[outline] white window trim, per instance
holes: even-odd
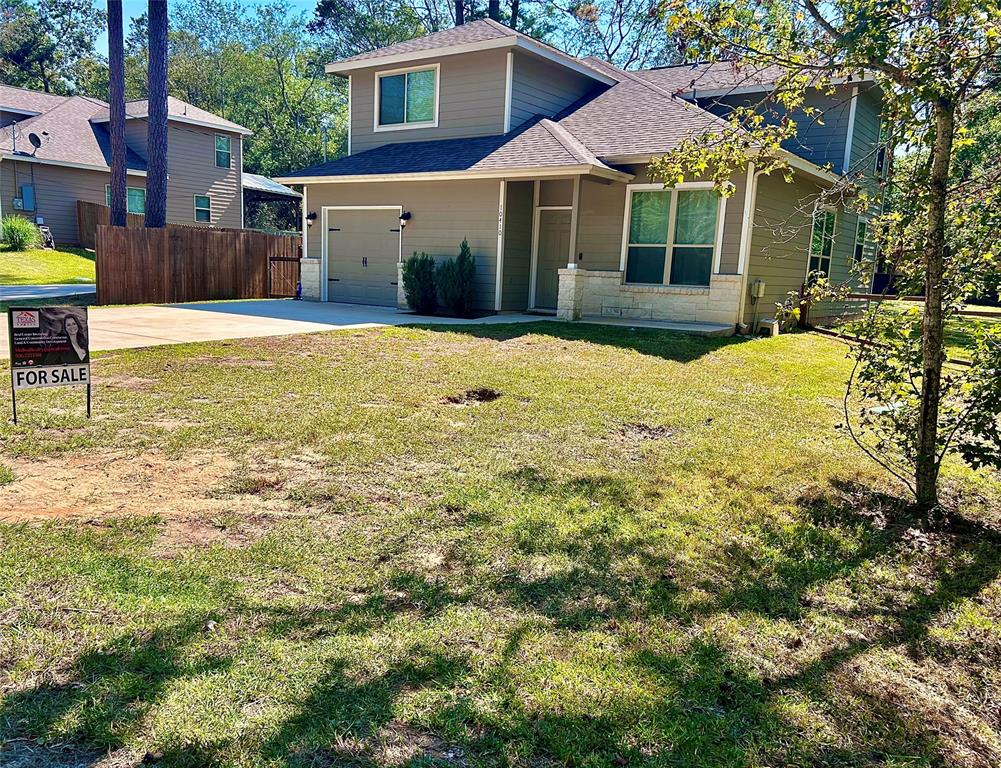
[[[637,191],[659,191],[670,192],[671,196],[667,226],[668,226],[664,272],[664,282],[657,284],[634,284],[638,285],[658,285],[673,286],[670,282],[670,274],[675,234],[675,222],[677,198],[677,191],[714,189],[713,182],[683,182],[669,187],[659,183],[626,184],[625,208],[624,206],[620,262],[623,284],[632,284],[626,282],[626,275],[629,241],[629,228],[633,193]],[[710,277],[719,274],[725,218],[726,197],[720,194],[713,245],[713,253]],[[709,286],[682,286],[692,288],[709,288]]]
[[[232,170],[233,166],[233,144],[232,137],[226,134],[216,132],[213,145],[214,149],[213,164],[216,168],[228,170]],[[219,150],[216,143],[219,136],[228,139],[229,143],[229,162],[227,166],[219,166],[217,161]]]
[[[321,222],[321,276],[320,285],[322,302],[328,301],[329,276],[328,265],[328,255],[329,233],[328,213],[332,211],[371,210],[395,211],[398,216],[402,215],[403,205],[361,205],[359,206],[322,206],[320,218]],[[404,229],[401,225],[399,232],[398,262],[402,263],[403,259],[402,239]]]
[[[195,224],[212,224],[212,199],[210,195],[206,194],[195,194],[193,197],[193,220]],[[200,221],[197,217],[197,210],[208,210],[209,214],[209,221]],[[209,203],[208,208],[199,208],[197,205],[197,198],[202,197],[207,199]]]
[[[826,277],[830,278],[830,272],[833,268],[835,252],[837,241],[838,227],[840,223],[839,218],[838,211],[835,207],[826,206],[815,211],[812,218],[810,234],[810,238],[807,250],[806,269],[806,278],[808,279],[811,272],[810,263],[813,257],[812,246],[816,224],[820,215],[830,212],[834,214],[834,219],[831,232],[831,254],[829,258],[830,266],[828,271]],[[824,258],[821,251],[820,259]]]
[[[852,260],[853,264],[860,263],[865,257],[866,244],[869,239],[870,216],[858,216],[856,223],[855,232],[852,250]],[[866,232],[862,242],[862,259],[856,260],[854,256],[859,245],[859,229],[864,224],[866,228]]]
[[[440,99],[440,63],[377,71],[374,74],[374,92],[373,131],[380,132],[432,128],[438,128]],[[380,78],[390,76],[426,70],[434,70],[434,117],[432,121],[426,121],[418,123],[405,123],[386,125],[381,125],[379,121],[379,114],[381,98],[381,85]]]
[[[145,208],[145,194],[146,190],[145,187],[133,187],[127,186],[127,197],[126,201],[128,204],[128,191],[133,190],[139,191],[140,190],[144,192],[144,210]],[[106,184],[106,203],[110,204],[110,184]],[[136,214],[132,212],[127,209],[127,213],[133,215],[144,215],[144,213]]]

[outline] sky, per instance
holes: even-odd
[[[123,0],[124,25],[124,35],[128,35],[131,19],[142,15],[147,9],[147,0]],[[312,12],[316,4],[316,0],[285,0],[286,4],[295,10]],[[100,35],[96,42],[96,49],[102,55],[107,56],[107,32]],[[250,7],[262,4],[263,0],[244,0],[243,4]],[[97,6],[102,6],[102,0],[97,0]]]

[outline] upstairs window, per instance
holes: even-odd
[[[814,216],[810,248],[809,265],[809,273],[822,273],[826,276],[830,277],[831,262],[834,242],[836,222],[836,214],[834,210],[828,209],[815,212]]]
[[[232,157],[231,148],[231,137],[226,135],[216,134],[215,139],[215,163],[216,167],[228,169],[231,168],[231,161]]]
[[[417,127],[433,127],[437,125],[438,65],[401,71],[397,70],[376,74],[376,130],[384,130]]]

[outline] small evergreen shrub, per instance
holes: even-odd
[[[448,259],[438,267],[435,275],[438,288],[438,297],[441,304],[458,317],[470,317],[473,312],[473,281],[475,273],[475,260],[471,253],[467,240],[461,242],[459,256],[455,259]]]
[[[403,285],[405,297],[408,305],[412,310],[420,314],[433,314],[438,306],[435,282],[435,266],[433,258],[425,253],[419,254],[415,253],[405,261],[403,267]]]
[[[40,245],[42,241],[41,234],[37,226],[29,220],[23,217],[15,215],[9,215],[0,220],[0,240],[14,251],[20,251]]]

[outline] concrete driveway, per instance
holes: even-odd
[[[170,305],[150,305],[119,307],[89,307],[90,349],[94,351],[241,338],[274,336],[357,328],[368,328],[418,323],[425,324],[466,324],[536,322],[547,318],[525,314],[504,314],[472,320],[418,316],[390,308],[343,304],[278,300],[254,300]],[[7,333],[0,330],[0,359],[9,355]]]

